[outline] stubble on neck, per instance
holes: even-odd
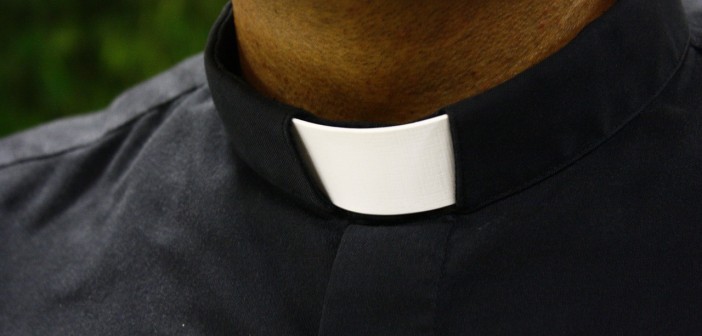
[[[233,4],[236,28],[240,62],[246,80],[262,94],[285,103],[305,109],[322,118],[339,121],[358,121],[400,124],[420,119],[451,103],[479,94],[504,82],[556,52],[573,39],[582,29],[612,6],[615,0],[515,0],[509,1],[495,0],[429,1],[397,0],[393,1],[325,0],[234,0]]]

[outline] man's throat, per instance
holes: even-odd
[[[363,4],[349,0],[329,2],[320,0],[276,1],[237,0],[233,3],[241,64],[245,79],[262,94],[285,103],[305,109],[322,118],[338,121],[358,121],[400,124],[420,119],[451,103],[479,94],[504,82],[556,52],[577,36],[582,29],[612,6],[615,0],[543,1],[539,0],[499,1],[454,1],[436,2],[392,1]]]

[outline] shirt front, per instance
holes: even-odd
[[[558,53],[488,92],[443,108],[427,118],[449,118],[455,195],[452,205],[410,214],[372,215],[341,209],[330,200],[306,162],[292,127],[294,119],[330,127],[365,128],[372,125],[333,123],[259,95],[241,78],[230,5],[214,25],[206,52],[123,94],[99,114],[59,121],[0,141],[0,335],[96,334],[101,335],[181,334],[188,335],[621,335],[691,335],[702,329],[702,89],[702,6],[699,1],[621,0]]]

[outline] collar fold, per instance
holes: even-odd
[[[680,1],[671,0],[619,0],[608,12],[587,27],[568,45],[542,62],[504,83],[482,94],[442,108],[431,116],[446,114],[450,121],[455,162],[456,204],[440,211],[462,213],[470,212],[527,188],[552,175],[590,152],[627,124],[654,99],[677,70],[688,45],[689,33]],[[265,179],[292,197],[301,205],[322,214],[356,216],[333,206],[325,194],[320,191],[300,156],[291,129],[292,118],[330,126],[348,127],[350,125],[322,120],[305,111],[262,96],[246,83],[241,75],[231,5],[227,5],[212,30],[205,57],[207,76],[215,105],[231,139],[236,155]]]

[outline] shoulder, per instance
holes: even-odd
[[[686,13],[687,18],[691,31],[691,41],[698,49],[702,49],[702,0],[681,0]]]
[[[126,91],[117,97],[106,109],[88,115],[63,119],[46,124],[8,137],[0,140],[0,169],[24,162],[62,154],[81,147],[88,146],[117,130],[126,127],[134,121],[148,115],[166,110],[166,105],[206,85],[202,53],[187,59],[170,69]]]

